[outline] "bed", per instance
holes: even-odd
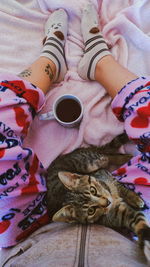
[[[69,152],[80,146],[97,145],[101,145],[107,143],[115,136],[123,132],[123,124],[116,119],[112,112],[110,107],[111,99],[106,93],[105,89],[96,82],[83,81],[77,74],[77,65],[83,53],[83,40],[81,35],[80,26],[81,11],[87,0],[70,1],[66,0],[1,0],[0,3],[0,72],[3,73],[7,72],[17,74],[29,66],[33,61],[37,59],[42,48],[42,42],[44,38],[44,25],[50,13],[57,8],[63,8],[68,12],[69,18],[69,27],[68,36],[65,48],[68,70],[63,82],[54,85],[52,89],[47,95],[45,105],[39,115],[50,110],[55,99],[59,96],[68,92],[77,96],[82,100],[84,107],[84,116],[79,128],[66,129],[54,121],[40,121],[38,116],[35,118],[25,143],[34,149],[45,168],[60,154]],[[113,230],[97,225],[93,225],[86,228],[80,225],[72,226],[65,224],[53,223],[43,227],[35,232],[32,236],[12,249],[1,250],[1,266],[23,267],[27,265],[32,267],[44,265],[44,267],[62,266],[69,267],[78,266],[124,267],[131,266],[142,267],[147,266],[144,256],[139,250],[137,244]],[[149,18],[150,10],[150,2],[147,0],[92,0],[99,13],[102,32],[116,60],[140,76],[144,76],[149,74],[150,64],[150,22]],[[123,151],[135,153],[133,146],[126,146]],[[81,242],[84,238],[84,244]]]

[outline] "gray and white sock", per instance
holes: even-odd
[[[49,58],[49,59],[53,61],[56,66],[56,74],[54,82],[59,82],[63,80],[65,75],[67,71],[67,66],[64,49],[65,42],[67,37],[68,23],[68,18],[67,14],[63,9],[59,9],[59,10],[54,11],[50,16],[45,25],[45,31],[46,39],[40,56]]]
[[[86,80],[95,80],[95,70],[97,62],[103,57],[110,54],[109,50],[105,41],[101,33],[100,32],[98,22],[98,16],[95,8],[90,2],[83,11],[82,15],[81,24],[81,29],[85,46],[84,54],[78,65],[78,73],[81,77],[82,78]]]

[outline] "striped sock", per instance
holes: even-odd
[[[92,4],[88,4],[86,8],[83,11],[81,23],[81,28],[84,42],[85,46],[84,54],[78,66],[78,73],[81,77],[82,78],[86,80],[95,80],[95,70],[97,62],[103,57],[110,54],[106,43],[102,35],[99,30],[98,25],[98,18],[97,13],[94,6]]]
[[[59,10],[54,11],[50,16],[46,23],[45,28],[46,39],[40,56],[50,58],[56,66],[56,74],[54,82],[59,82],[63,80],[65,75],[67,71],[67,65],[65,57],[64,47],[67,35],[68,23],[68,18],[67,14],[63,9],[59,9]]]

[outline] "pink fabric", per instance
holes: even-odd
[[[1,21],[0,34],[1,38],[0,47],[0,73],[11,72],[15,74],[20,72],[30,65],[33,61],[37,59],[42,48],[42,41],[44,37],[44,25],[50,13],[57,8],[65,8],[69,16],[69,32],[65,49],[69,69],[65,78],[65,81],[58,85],[56,84],[47,97],[46,105],[42,112],[50,110],[55,99],[64,93],[71,93],[76,95],[83,101],[84,107],[84,117],[79,129],[65,129],[53,121],[40,122],[36,117],[27,140],[27,145],[31,146],[36,152],[45,167],[47,167],[53,159],[61,153],[65,153],[70,151],[79,146],[86,146],[90,144],[100,145],[109,141],[123,130],[123,124],[116,119],[112,112],[110,106],[111,100],[102,86],[95,82],[82,81],[77,74],[77,65],[83,53],[83,41],[80,28],[80,22],[82,7],[87,4],[87,0],[80,0],[76,1],[72,0],[30,0],[26,1],[20,0],[2,0],[0,3],[0,13]],[[150,39],[149,34],[150,22],[149,18],[150,0],[139,1],[135,0],[91,0],[97,9],[100,16],[100,23],[103,34],[107,42],[111,44],[111,52],[120,63],[127,67],[138,75],[149,75],[150,65],[149,54],[150,56]]]
[[[76,95],[83,101],[84,107],[84,116],[79,129],[65,129],[54,121],[48,121],[42,122],[35,118],[27,140],[25,145],[34,149],[44,166],[47,167],[55,157],[62,153],[68,152],[79,146],[86,146],[90,144],[101,145],[109,141],[115,136],[123,131],[123,123],[117,120],[111,110],[110,104],[111,100],[102,86],[95,82],[82,81],[77,73],[77,65],[83,53],[83,41],[80,28],[81,9],[87,1],[81,0],[76,1],[72,0],[59,0],[55,1],[51,0],[27,0],[29,1],[17,0],[12,1],[6,0],[0,1],[0,14],[1,18],[0,37],[1,35],[0,50],[1,59],[0,68],[0,72],[3,73],[7,72],[18,73],[24,69],[34,61],[39,56],[42,46],[42,40],[44,37],[44,25],[50,13],[57,8],[65,8],[69,15],[69,32],[65,49],[69,69],[63,82],[58,85],[56,84],[47,97],[46,105],[41,112],[49,111],[56,97],[65,93],[71,93]],[[108,0],[92,0],[100,15],[100,22],[103,34],[106,39],[112,46],[111,51],[115,58],[123,65],[140,76],[149,74],[150,66],[149,53],[150,55],[150,40],[149,33],[150,23],[149,16],[150,0],[139,1],[133,0],[116,0],[112,1]],[[4,212],[4,207],[1,205],[1,212]],[[20,198],[17,203],[20,204]],[[8,234],[12,235],[12,231]],[[149,200],[149,194],[147,198]]]
[[[0,110],[3,115],[0,122],[0,213],[0,247],[7,247],[15,245],[19,241],[25,238],[41,226],[49,222],[47,212],[45,196],[46,188],[46,184],[43,167],[31,148],[25,147],[23,141],[27,133],[35,113],[39,111],[44,103],[44,96],[42,91],[28,82],[22,80],[14,75],[4,74],[0,76]],[[134,140],[138,145],[141,155],[135,157],[114,173],[119,180],[138,192],[143,198],[147,207],[145,213],[150,221],[150,171],[149,167],[150,157],[150,141],[149,134],[150,126],[149,111],[148,107],[150,103],[149,98],[150,92],[149,85],[150,83],[148,78],[140,78],[130,83],[122,89],[113,101],[112,106],[114,112],[120,120],[124,120],[125,129],[130,138]],[[142,116],[142,120],[136,120],[137,116]],[[143,121],[148,123],[143,125]]]
[[[142,77],[135,80],[129,83],[125,86],[122,89],[114,99],[112,103],[112,107],[113,111],[118,118],[120,120],[124,122],[124,128],[130,139],[134,141],[138,148],[140,154],[134,157],[126,164],[122,166],[117,170],[113,173],[119,181],[126,184],[130,188],[138,193],[144,200],[147,207],[144,212],[150,223],[150,83],[149,78]]]
[[[45,224],[48,220],[45,198],[46,186],[43,167],[30,147],[23,147],[23,140],[27,133],[31,122],[32,122],[34,114],[39,111],[44,103],[45,98],[42,91],[29,83],[20,79],[14,75],[0,75],[0,111],[1,115],[0,124],[0,247],[6,247],[14,245],[19,241],[26,237],[43,224]]]
[[[46,105],[42,112],[51,110],[54,100],[59,96],[65,93],[69,93],[77,95],[83,101],[84,107],[84,116],[79,129],[68,129],[64,128],[54,121],[39,121],[38,117],[35,119],[26,143],[33,147],[45,167],[60,154],[69,152],[80,146],[86,146],[90,144],[101,145],[109,141],[115,136],[122,132],[123,128],[123,124],[117,121],[110,108],[111,99],[106,93],[103,87],[96,82],[83,81],[77,74],[77,65],[83,54],[83,41],[80,28],[80,21],[82,8],[86,5],[87,1],[83,0],[74,1],[62,0],[55,1],[51,0],[38,0],[42,12],[48,16],[52,11],[58,8],[65,8],[69,16],[69,31],[65,49],[68,66],[69,69],[63,82],[50,91],[47,97]],[[100,23],[103,34],[107,41],[112,47],[111,51],[115,58],[122,64],[138,75],[147,75],[150,68],[150,61],[148,56],[150,53],[150,39],[148,35],[149,31],[149,16],[148,9],[150,6],[150,1],[126,1],[92,0],[100,15]]]

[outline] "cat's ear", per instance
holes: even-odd
[[[58,176],[61,181],[69,190],[73,190],[73,189],[77,188],[78,184],[79,186],[80,178],[83,177],[83,175],[75,174],[77,173],[66,172],[60,171],[59,173],[58,171]]]
[[[74,209],[71,205],[66,205],[68,206],[65,206],[55,213],[52,218],[52,221],[57,222],[63,222],[72,223],[76,222],[74,218],[73,219]]]

